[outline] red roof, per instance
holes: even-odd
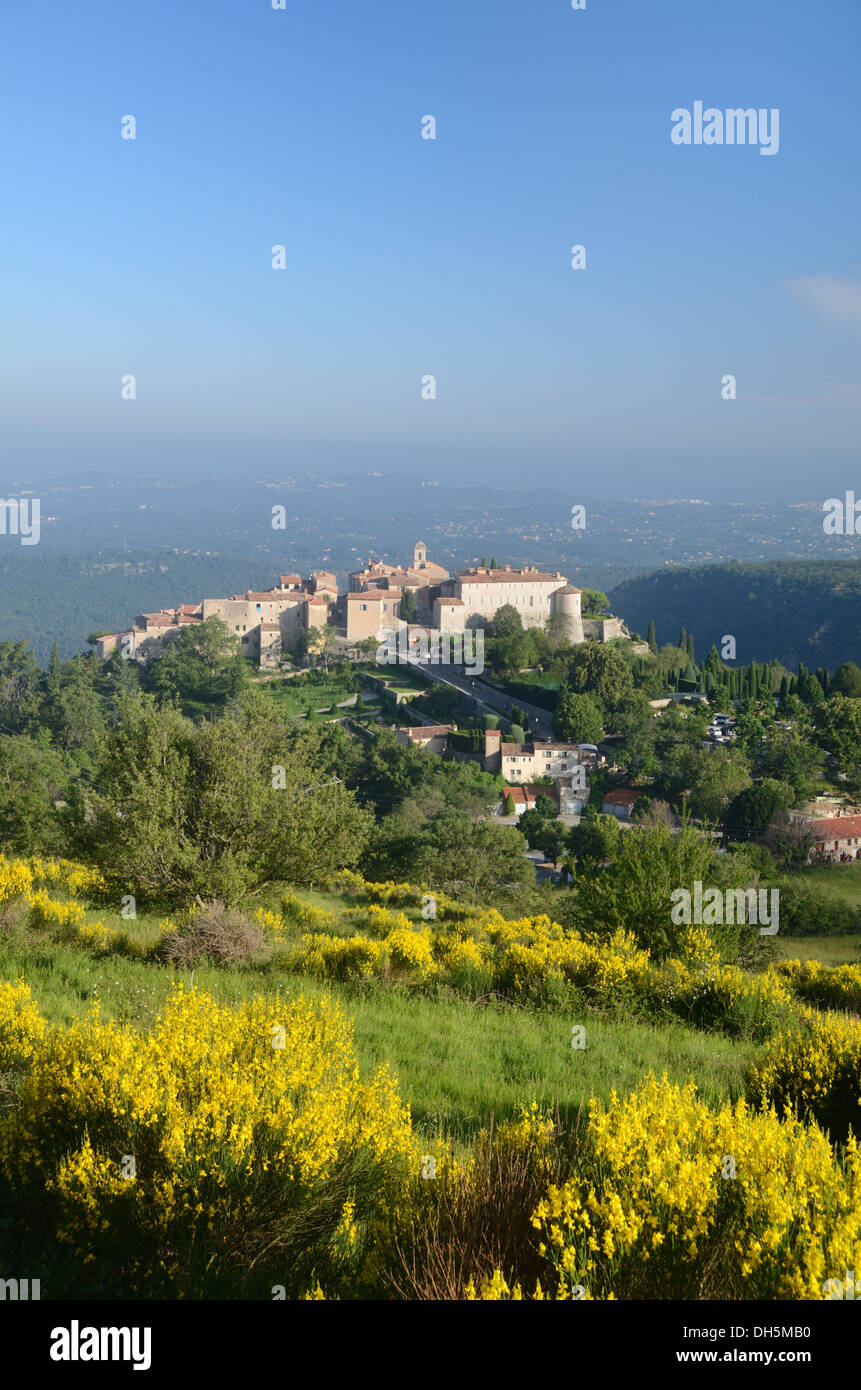
[[[535,800],[535,793],[531,788],[517,785],[513,786],[505,786],[502,793],[504,800],[510,793],[516,805],[520,804],[527,806],[534,804]]]
[[[355,593],[348,593],[346,598],[350,601],[363,600],[379,601],[392,599],[401,597],[401,591],[397,588],[390,589],[380,589],[376,590],[372,589],[362,591]]]
[[[841,816],[815,822],[811,827],[815,841],[842,840],[850,838],[861,838],[861,816]]]
[[[494,570],[475,570],[457,571],[456,578],[464,584],[487,583],[536,582],[548,582],[556,580],[561,580],[565,577],[531,569],[498,569]]]
[[[632,806],[642,795],[640,791],[629,789],[617,789],[606,794],[603,798],[603,804]]]

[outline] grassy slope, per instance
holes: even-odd
[[[401,1094],[410,1102],[416,1122],[429,1137],[439,1132],[463,1143],[493,1116],[502,1121],[533,1099],[559,1108],[563,1117],[569,1117],[594,1094],[606,1101],[613,1089],[623,1095],[637,1085],[650,1067],[678,1082],[693,1078],[708,1099],[715,1101],[741,1094],[743,1070],[755,1047],[670,1023],[657,1027],[623,1017],[607,1018],[532,1011],[500,1003],[476,1004],[456,997],[434,998],[376,982],[357,984],[322,983],[287,973],[275,960],[271,965],[231,971],[210,967],[194,971],[193,982],[224,1000],[237,1001],[261,992],[335,996],[354,1020],[357,1050],[364,1069],[387,1061],[400,1080]],[[45,1016],[63,1022],[85,1011],[97,996],[106,1015],[147,1028],[159,1012],[175,973],[166,967],[117,955],[100,957],[78,946],[53,944],[47,937],[32,935],[0,941],[0,977],[27,979]],[[134,924],[100,910],[99,918],[149,942],[158,936],[156,919],[142,916]],[[571,1048],[571,1024],[586,1023],[586,1049]],[[302,895],[317,906],[336,907],[339,900],[326,893]],[[191,971],[175,976],[192,984]]]

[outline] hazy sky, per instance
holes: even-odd
[[[3,182],[0,372],[3,478],[95,468],[155,474],[364,468],[556,486],[587,479],[604,495],[824,497],[861,484],[861,259],[859,221],[861,6],[857,0],[588,0],[585,12],[557,0],[286,0],[153,0],[135,5],[4,0],[0,16],[0,154]],[[671,113],[698,100],[706,107],[779,108],[779,149],[672,144]],[[437,376],[437,400],[420,399],[424,374]],[[135,374],[137,399],[121,400],[121,377]],[[586,269],[570,268],[572,245],[586,246]],[[737,377],[737,400],[721,399],[724,375]],[[436,141],[419,136],[424,115],[437,118]],[[276,244],[286,246],[286,270],[270,265]],[[125,115],[135,116],[136,139],[120,138]]]

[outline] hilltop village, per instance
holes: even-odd
[[[553,613],[567,616],[567,640],[576,645],[591,637],[603,642],[628,634],[619,618],[583,618],[580,589],[568,583],[566,576],[528,568],[478,566],[452,574],[429,558],[423,541],[415,544],[411,565],[401,566],[374,561],[349,575],[347,593],[340,593],[336,574],[317,570],[305,579],[297,574],[280,575],[277,587],[224,598],[205,598],[199,602],[137,615],[129,629],[99,637],[95,644],[98,657],[105,658],[118,648],[138,660],[155,656],[183,627],[219,617],[239,639],[240,654],[262,669],[276,669],[282,658],[295,656],[302,648],[302,634],[321,633],[331,627],[333,645],[346,654],[363,643],[382,643],[387,633],[406,630],[410,643],[423,636],[428,641],[482,627],[506,604],[516,609],[525,628],[543,626]]]

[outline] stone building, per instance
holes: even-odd
[[[584,641],[581,601],[582,590],[568,583],[564,575],[546,573],[532,567],[517,570],[507,566],[501,569],[477,568],[459,572],[450,580],[442,583],[433,603],[433,625],[441,631],[455,631],[489,624],[503,606],[510,605],[519,613],[524,628],[543,627],[551,613],[562,613],[570,619],[568,635],[572,644]]]

